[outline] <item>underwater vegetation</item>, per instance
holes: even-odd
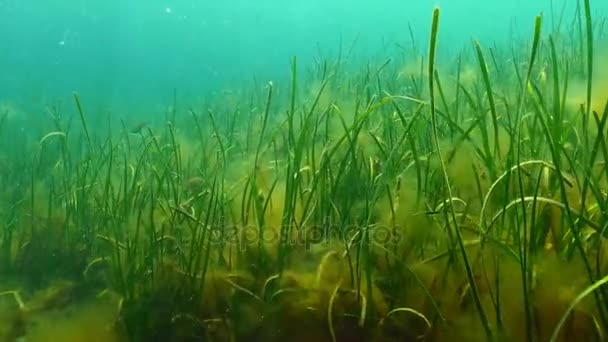
[[[48,109],[48,119],[22,132],[23,115],[7,103],[0,108],[0,341],[592,341],[608,339],[608,141],[608,64],[600,47],[607,35],[592,20],[588,0],[573,23],[581,28],[568,38],[544,32],[543,17],[537,17],[527,46],[485,49],[478,41],[450,61],[439,61],[440,10],[433,11],[428,56],[407,56],[351,70],[345,60],[322,61],[303,69],[293,57],[290,83],[284,86],[272,84],[218,95],[199,108],[181,108],[176,101],[164,112],[165,122],[124,123],[97,130],[84,98],[73,94],[73,112],[55,106]]]

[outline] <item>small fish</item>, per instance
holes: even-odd
[[[185,182],[184,186],[187,191],[192,194],[197,194],[203,191],[205,187],[205,182],[203,178],[201,177],[195,176],[190,178]]]
[[[146,127],[147,127],[147,123],[143,122],[134,126],[130,131],[130,133],[135,134],[140,134],[142,130]]]

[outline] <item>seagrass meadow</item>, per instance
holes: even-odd
[[[177,88],[168,104],[143,123],[96,111],[78,91],[72,94],[69,103],[48,105],[34,117],[6,101],[0,107],[0,341],[437,341],[608,341],[608,139],[608,38],[603,17],[595,16],[589,0],[584,0],[559,31],[542,14],[529,24],[527,40],[491,45],[476,40],[448,58],[441,58],[441,8],[428,13],[429,36],[425,54],[418,53],[415,40],[396,57],[362,64],[348,63],[348,51],[305,64],[293,56],[284,82],[253,82],[207,96],[198,106],[181,105]]]

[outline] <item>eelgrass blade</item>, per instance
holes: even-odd
[[[486,62],[482,51],[479,42],[475,41],[474,43],[477,56],[482,74],[485,88],[489,103],[492,121],[494,143],[494,155],[501,155],[500,151],[499,140],[498,116],[495,103],[493,91],[488,70]],[[493,176],[494,165],[489,165]],[[486,129],[483,126],[482,129]]]
[[[85,118],[85,116],[78,94],[74,91],[73,95],[81,121],[85,134],[89,147],[93,148],[92,147],[92,143]]]
[[[444,180],[448,195],[448,200],[449,204],[447,209],[452,219],[453,224],[457,226],[457,222],[452,201],[453,197],[446,166],[441,155],[436,118],[434,91],[435,59],[440,12],[439,8],[435,8],[433,12],[429,52],[428,73],[428,78],[433,136],[436,150],[440,162]],[[491,327],[482,305],[474,275],[470,265],[459,227],[455,226],[457,241],[460,251],[475,304],[477,312],[487,338],[490,342],[493,338],[493,335]]]
[[[579,294],[570,304],[568,308],[561,318],[554,330],[551,337],[550,342],[554,342],[558,340],[560,330],[566,322],[568,317],[578,304],[588,296],[608,283],[608,276],[606,276],[592,284]]]

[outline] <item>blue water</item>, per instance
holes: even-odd
[[[288,78],[290,56],[297,55],[302,64],[310,63],[315,56],[334,57],[341,46],[344,51],[354,44],[358,58],[387,58],[394,54],[396,44],[411,46],[408,24],[420,49],[424,53],[432,8],[438,5],[442,9],[440,47],[443,52],[457,50],[475,38],[486,44],[508,44],[509,40],[530,37],[535,16],[544,12],[546,32],[551,28],[550,18],[558,17],[564,0],[546,1],[514,0],[488,1],[466,0],[421,1],[387,0],[364,1],[358,0],[229,0],[222,1],[165,0],[0,0],[0,102],[10,102],[22,107],[33,106],[71,97],[72,91],[78,91],[88,102],[135,110],[143,105],[170,103],[175,88],[183,101],[194,103],[211,91],[241,86],[255,78],[262,81]],[[594,13],[606,13],[608,1],[591,0]],[[577,1],[565,0],[566,22],[568,26]]]

